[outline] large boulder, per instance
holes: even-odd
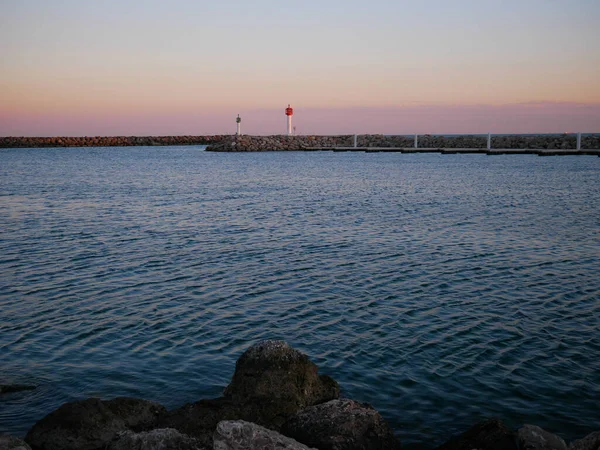
[[[120,432],[132,428],[139,429],[151,427],[161,414],[167,411],[164,407],[156,403],[140,399],[120,398],[104,402],[96,397],[84,400],[66,403],[36,423],[28,432],[25,441],[29,443],[34,450],[101,450]]]
[[[568,448],[570,450],[600,450],[600,431],[596,431],[589,434],[585,437],[571,442]]]
[[[306,355],[292,348],[284,341],[263,341],[252,346],[241,355],[236,364],[236,369],[230,385],[225,390],[224,397],[187,404],[168,413],[161,417],[157,425],[166,428],[172,428],[199,439],[204,446],[212,442],[212,436],[219,422],[229,420],[245,420],[277,431],[285,420],[305,407],[337,398],[339,394],[339,388],[336,382],[328,376],[318,374],[316,365],[310,361]]]
[[[0,450],[31,450],[31,447],[21,439],[8,435],[0,435]]]
[[[324,375],[319,375],[317,366],[304,354],[292,348],[284,341],[268,340],[257,343],[244,352],[238,360],[232,380],[223,394],[237,404],[253,404],[260,405],[264,419],[276,426],[281,425],[285,419],[303,408],[325,402],[339,397],[339,386],[331,377]]]
[[[380,414],[368,404],[346,399],[340,399],[307,408],[290,418],[282,427],[281,432],[307,445],[319,448],[321,450],[389,450],[400,449],[400,443],[396,438],[388,425]]]
[[[520,450],[568,450],[564,440],[558,436],[548,432],[537,426],[527,424],[518,430],[517,434]]]
[[[223,421],[218,424],[214,434],[214,450],[254,450],[258,449],[265,450],[310,450],[308,447],[290,438],[256,424],[244,421]]]
[[[119,433],[115,440],[109,444],[108,450],[205,450],[212,449],[212,446],[208,447],[204,446],[197,440],[181,433],[173,429],[156,429],[151,431],[136,433],[131,431],[127,431]]]
[[[490,419],[477,424],[465,432],[451,439],[436,450],[470,450],[474,449],[483,450],[518,450],[516,433],[509,429],[498,419]]]

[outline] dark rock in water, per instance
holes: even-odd
[[[223,421],[218,424],[214,434],[214,450],[253,450],[257,449],[268,450],[310,450],[308,447],[290,438],[256,424],[244,421]]]
[[[235,373],[222,398],[203,400],[178,408],[165,414],[158,422],[158,426],[172,428],[199,439],[204,446],[212,443],[212,436],[219,422],[227,420],[244,420],[277,430],[286,419],[306,406],[337,398],[339,391],[337,383],[329,377],[317,374],[317,367],[302,353],[292,348],[284,341],[263,341],[247,349],[237,362]]]
[[[522,450],[567,450],[567,446],[562,438],[546,431],[539,427],[534,425],[525,425],[519,429],[517,434],[518,438],[519,448]]]
[[[596,431],[589,434],[585,437],[581,439],[576,440],[570,443],[568,450],[600,450],[600,431]]]
[[[151,426],[161,413],[166,409],[157,403],[139,399],[122,398],[106,401],[94,398],[84,400],[66,403],[36,423],[29,431],[25,439],[35,450],[97,450],[102,449],[121,431],[126,431],[129,426],[138,428]],[[150,419],[154,413],[154,420]]]
[[[231,398],[234,403],[241,404],[257,404],[261,406],[263,413],[263,420],[278,427],[289,416],[306,407],[321,403],[338,398],[339,394],[339,386],[333,379],[325,375],[318,375],[318,368],[306,355],[294,349],[283,341],[267,340],[258,343],[252,346],[238,359],[232,381],[225,391],[225,396]]]
[[[9,435],[0,435],[0,450],[31,450],[31,447],[27,443],[20,439]]]
[[[208,447],[202,446],[199,441],[181,433],[173,429],[157,429],[146,432],[136,433],[131,431],[127,431],[119,433],[116,439],[108,446],[108,450],[205,450],[212,449],[212,446]]]
[[[12,384],[10,385],[0,385],[0,394],[4,394],[8,393],[17,392],[36,389],[36,386],[26,385]]]
[[[307,408],[289,419],[281,428],[282,433],[310,446],[316,447],[322,450],[351,450],[400,449],[401,445],[386,422],[376,410],[366,403],[361,403],[347,399],[340,399]]]
[[[482,450],[518,450],[516,433],[509,429],[498,419],[491,419],[479,423],[460,435],[451,439],[436,450],[471,450],[475,449]]]

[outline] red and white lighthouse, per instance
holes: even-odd
[[[288,103],[288,107],[285,110],[285,114],[287,117],[287,135],[292,135],[292,123],[293,109]]]

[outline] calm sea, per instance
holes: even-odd
[[[66,401],[91,397],[137,396],[158,401],[171,408],[202,398],[219,396],[232,375],[236,359],[251,344],[264,338],[280,338],[307,353],[319,367],[339,381],[344,395],[373,404],[393,426],[404,443],[432,447],[484,417],[499,416],[511,426],[534,423],[570,440],[600,427],[600,157],[562,157],[309,152],[243,153],[208,153],[201,147],[151,147],[147,148],[24,149],[0,150],[0,383],[35,383],[37,390],[0,396],[0,430],[22,436],[33,423]]]

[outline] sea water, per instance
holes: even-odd
[[[600,157],[562,157],[310,152],[210,153],[199,147],[1,149],[0,155],[0,383],[35,384],[36,390],[0,396],[0,431],[22,436],[35,422],[65,402],[90,397],[134,396],[158,401],[171,408],[203,398],[218,397],[230,380],[237,357],[251,344],[266,338],[283,339],[309,355],[322,371],[339,381],[344,396],[371,403],[390,423],[404,444],[431,447],[486,417],[498,416],[513,428],[531,422],[571,440],[600,427]]]

